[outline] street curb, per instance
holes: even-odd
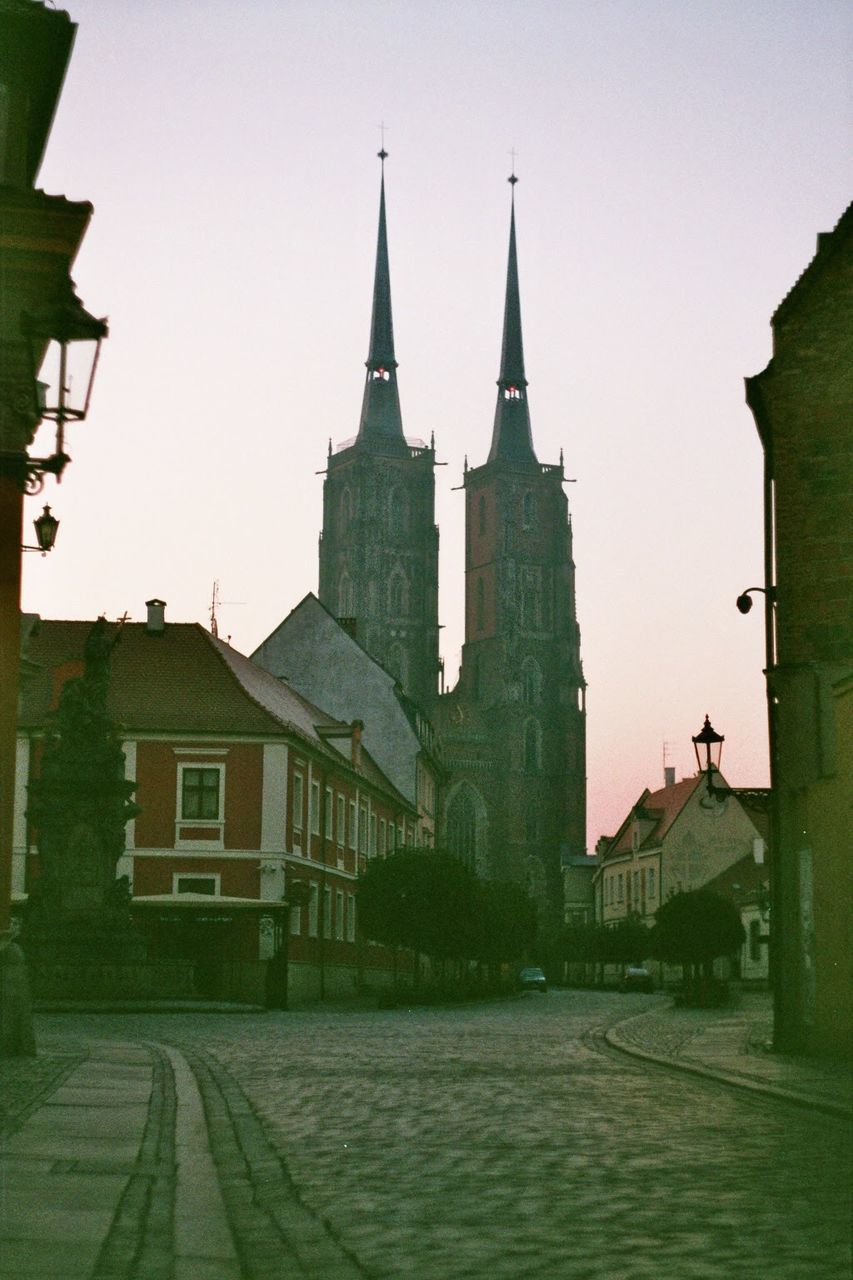
[[[34,1003],[34,1013],[41,1014],[119,1013],[124,1014],[175,1014],[194,1013],[217,1014],[267,1014],[270,1010],[261,1005],[211,1001],[165,1000],[110,1000],[104,1001],[90,1000],[70,1001],[54,1000]]]
[[[620,1020],[604,1031],[604,1038],[610,1047],[623,1054],[724,1084],[756,1094],[766,1096],[853,1122],[853,1109],[825,1099],[820,1099],[757,1080],[663,1055],[659,1055],[621,1041],[615,1033],[620,1026],[645,1016],[647,1010]]]

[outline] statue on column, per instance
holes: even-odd
[[[100,616],[88,634],[84,649],[84,675],[66,681],[46,733],[39,777],[30,784],[28,818],[36,832],[41,875],[32,888],[23,933],[25,947],[76,958],[117,958],[139,947],[130,920],[130,893],[126,878],[116,881],[116,865],[125,848],[125,824],[140,811],[131,798],[137,783],[125,779],[125,760],[118,731],[107,712],[112,650],[120,638],[121,628],[112,632],[105,618]]]

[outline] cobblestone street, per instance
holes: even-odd
[[[49,1274],[230,1280],[240,1276],[446,1280],[516,1280],[531,1277],[577,1280],[841,1280],[849,1275],[849,1132],[841,1119],[618,1055],[603,1040],[603,1030],[618,1019],[662,1003],[658,997],[553,991],[504,1002],[459,1008],[375,1011],[338,1008],[254,1015],[43,1015],[39,1021],[41,1052],[73,1063],[90,1053],[110,1054],[111,1037],[127,1045],[128,1062],[111,1061],[111,1071],[139,1072],[138,1046],[146,1044],[156,1078],[142,1152],[90,1270],[84,1260]],[[193,1186],[181,1181],[181,1143],[193,1141],[183,1100],[192,1081],[204,1108],[211,1159],[203,1168],[193,1147]],[[219,1228],[227,1235],[205,1264],[194,1263],[191,1239],[174,1269],[166,1241],[174,1202],[174,1236]],[[55,1172],[40,1171],[47,1204]],[[4,1274],[47,1275],[33,1266]],[[56,1071],[66,1091],[77,1077]]]

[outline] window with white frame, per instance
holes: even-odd
[[[222,786],[224,765],[198,765],[180,764],[179,767],[181,795],[180,815],[183,820],[218,821],[222,819]]]
[[[319,886],[315,880],[310,883],[310,889],[308,909],[308,931],[310,937],[318,937],[319,894]]]
[[[303,826],[304,798],[304,779],[302,774],[298,772],[293,773],[292,818],[295,844],[301,844],[301,834]]]
[[[356,850],[357,846],[357,827],[358,823],[357,814],[357,806],[355,800],[350,800],[349,805],[349,821],[348,842],[349,846],[352,850]]]
[[[290,934],[297,937],[301,934],[302,914],[302,907],[294,904],[290,909],[289,915],[290,923]]]
[[[375,857],[377,852],[377,819],[376,814],[371,812],[370,817],[370,830],[369,851],[370,857]]]
[[[173,874],[173,894],[200,894],[210,896],[220,896],[220,875],[216,874],[212,875],[194,874]]]
[[[656,893],[655,876],[655,870],[652,866],[647,869],[647,895],[649,898],[654,897]]]
[[[345,842],[345,824],[346,804],[344,795],[338,792],[336,803],[336,830],[335,834],[338,847],[342,848]]]
[[[378,853],[384,858],[386,850],[386,822],[384,818],[379,818],[378,839]]]
[[[617,882],[617,900],[621,903],[624,899],[624,883],[623,874],[619,872]]]
[[[344,893],[341,889],[336,892],[336,907],[334,932],[336,940],[344,940]]]
[[[224,847],[224,795],[225,765],[198,761],[178,762],[176,778],[175,845],[180,848],[209,849]]]
[[[324,815],[324,835],[327,840],[331,841],[334,835],[333,828],[333,821],[334,799],[332,787],[325,788]]]
[[[387,847],[389,853],[394,853],[396,846],[396,828],[393,820],[389,820],[388,825],[388,843]]]
[[[311,784],[310,803],[310,830],[312,835],[319,836],[320,832],[320,783],[316,780],[312,780]]]
[[[368,824],[368,813],[366,804],[362,803],[360,807],[359,820],[359,836],[358,847],[360,853],[366,854],[367,850]]]
[[[325,886],[323,893],[323,937],[329,940],[332,936],[332,890],[330,886]]]
[[[347,894],[346,940],[350,942],[355,942],[355,925],[356,899],[354,894]]]

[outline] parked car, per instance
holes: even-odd
[[[518,980],[520,988],[528,990],[538,990],[543,992],[547,991],[547,979],[542,969],[537,967],[526,967],[520,971]]]
[[[620,991],[638,991],[651,992],[654,988],[653,978],[649,970],[639,966],[631,966],[624,969],[620,982]]]

